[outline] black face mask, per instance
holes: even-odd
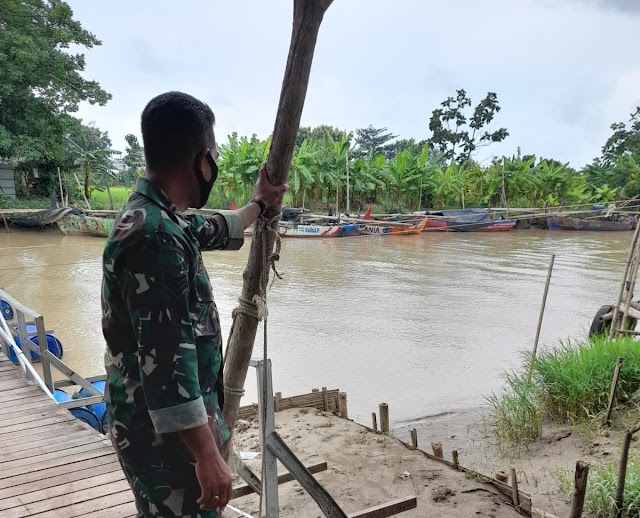
[[[199,158],[197,155],[194,165],[194,170],[200,191],[200,200],[199,204],[196,208],[200,208],[204,207],[208,200],[210,193],[217,178],[218,172],[218,167],[214,159],[211,154],[210,150],[207,150],[205,155],[212,171],[211,179],[207,182],[199,168]]]

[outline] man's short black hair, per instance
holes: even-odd
[[[209,106],[190,95],[180,92],[171,91],[157,96],[150,101],[143,110],[141,117],[141,127],[146,163],[148,167],[159,171],[179,165],[189,154],[212,146],[214,140],[213,129],[215,118],[213,113]]]

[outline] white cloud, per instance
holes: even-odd
[[[464,87],[476,102],[489,91],[496,91],[503,107],[495,126],[506,126],[512,135],[503,144],[491,147],[489,153],[513,153],[518,145],[526,152],[570,161],[580,166],[597,155],[612,122],[628,117],[637,87],[637,71],[629,70],[629,63],[635,63],[640,40],[636,17],[620,12],[640,3],[605,0],[618,10],[595,9],[595,0],[451,0],[447,2],[425,2],[421,0],[335,0],[327,13],[320,33],[302,123],[306,125],[325,123],[351,130],[368,125],[386,126],[401,137],[426,138],[430,113],[447,96]],[[82,107],[80,115],[109,131],[116,148],[125,148],[121,138],[128,132],[139,134],[139,115],[148,99],[161,92],[178,88],[209,102],[217,117],[218,137],[234,132],[266,136],[273,126],[290,37],[292,1],[252,0],[192,0],[177,7],[173,0],[111,0],[108,10],[92,2],[68,0],[82,24],[103,40],[104,46],[87,51],[87,77],[98,80],[114,97],[106,107]]]

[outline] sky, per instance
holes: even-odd
[[[490,91],[496,92],[502,109],[490,128],[506,127],[511,135],[503,142],[480,151],[477,158],[485,161],[493,155],[513,155],[520,146],[522,153],[557,159],[579,168],[598,156],[614,122],[625,121],[640,103],[640,0],[335,0],[327,12],[320,31],[301,125],[329,124],[349,131],[366,126],[386,127],[401,138],[428,139],[430,113],[458,89],[465,89],[476,104]],[[93,0],[67,0],[81,24],[101,39],[104,45],[86,51],[85,77],[97,80],[114,98],[104,107],[83,104],[78,116],[109,132],[115,149],[125,151],[124,134],[139,134],[139,114],[154,95],[170,90],[182,90],[208,103],[216,114],[216,133],[219,141],[232,132],[264,138],[272,132],[291,35],[293,0],[111,0],[106,3]]]

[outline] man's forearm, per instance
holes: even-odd
[[[192,453],[197,461],[210,459],[214,459],[220,456],[219,451],[208,423],[199,426],[177,432],[183,441]]]
[[[261,210],[260,206],[256,203],[249,203],[236,211],[241,218],[244,229],[248,228],[256,219],[260,216]]]

